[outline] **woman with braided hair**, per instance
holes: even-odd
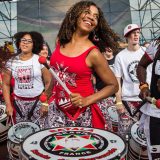
[[[138,65],[137,71],[137,75],[140,82],[140,86],[139,87],[141,91],[140,93],[140,97],[145,100],[147,96],[150,96],[156,98],[154,99],[159,99],[160,97],[160,37],[151,42],[151,43],[148,48],[147,48],[145,53],[141,59]],[[147,140],[148,154],[150,160],[158,160],[160,157],[160,140],[159,136],[160,130],[160,109],[156,108],[153,104],[149,103],[147,103],[141,108],[142,114],[143,112],[141,119],[142,124],[144,124],[144,132],[146,136]],[[151,82],[150,86],[150,90],[149,91],[149,86],[146,82],[146,70],[149,64],[150,64],[153,63],[152,74]]]
[[[115,77],[104,57],[101,52],[105,51],[105,48],[108,47],[115,51],[118,47],[117,41],[119,38],[111,29],[107,23],[100,8],[94,3],[90,1],[80,1],[72,6],[67,13],[63,21],[58,34],[56,48],[51,57],[50,64],[51,66],[70,90],[72,94],[68,95],[66,92],[57,82],[54,87],[54,99],[50,105],[54,105],[53,109],[49,113],[50,122],[50,126],[54,127],[73,126],[79,126],[92,127],[106,129],[110,129],[108,113],[107,112],[107,107],[100,104],[101,100],[109,96],[114,94],[118,89],[118,85]],[[96,72],[99,77],[101,78],[105,85],[103,89],[95,93],[94,90],[91,79],[93,72]]]
[[[23,121],[30,121],[34,122],[42,114],[46,113],[48,108],[42,105],[39,100],[39,97],[43,91],[44,91],[49,98],[49,86],[52,80],[52,77],[49,71],[44,66],[39,63],[38,58],[39,58],[38,53],[42,50],[44,40],[41,34],[37,32],[31,31],[33,32],[19,32],[14,35],[15,40],[17,49],[17,54],[13,54],[11,55],[7,47],[1,47],[0,53],[0,57],[1,65],[0,67],[3,71],[3,94],[6,106],[6,111],[8,116],[12,116],[15,112],[15,122],[17,123]],[[11,84],[11,77],[13,77],[15,81],[13,91],[13,105],[12,105],[10,92]],[[43,118],[45,126],[47,126],[47,120]]]

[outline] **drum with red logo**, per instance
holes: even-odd
[[[131,128],[131,138],[129,142],[128,155],[129,160],[148,160],[147,149],[147,144],[145,136],[143,132],[139,127],[139,122],[136,122]]]
[[[1,104],[0,107],[0,142],[2,142],[6,140],[7,139],[7,135],[9,127],[9,125],[7,121],[7,115],[5,114],[6,106]]]
[[[117,133],[118,131],[118,118],[119,120],[117,110],[115,106],[110,106],[108,109],[108,111],[110,118],[112,122],[112,128],[113,132]]]
[[[18,123],[11,127],[8,132],[8,139],[7,146],[10,158],[13,160],[17,160],[20,159],[20,149],[21,143],[27,136],[32,134],[40,130],[39,126],[37,124],[30,122],[22,122]]]
[[[21,148],[22,146],[21,152],[22,156],[21,159],[24,160],[34,159],[39,160],[87,160],[91,159],[96,160],[96,159],[103,160],[116,160],[123,159],[126,148],[126,146],[122,138],[115,134],[114,133],[103,130],[93,128],[77,127],[65,127],[63,128],[56,128],[40,131],[26,138],[22,144]]]

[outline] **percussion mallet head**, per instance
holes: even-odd
[[[160,108],[160,99],[156,100],[156,106],[159,110]]]
[[[153,97],[146,97],[146,100],[152,104],[156,106],[156,108],[160,109],[160,99],[156,99]]]
[[[48,66],[46,57],[42,56],[40,56],[38,60],[40,64],[42,64],[48,69],[50,69],[50,67]]]
[[[39,98],[39,100],[43,103],[45,103],[47,100],[47,95],[44,93],[43,92]]]
[[[66,85],[58,76],[55,71],[51,68],[49,66],[47,63],[46,57],[42,56],[40,56],[39,59],[39,63],[44,65],[51,73],[54,77],[64,89],[70,96],[71,92]]]

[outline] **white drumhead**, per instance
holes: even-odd
[[[0,123],[1,123],[7,119],[7,114],[3,114],[0,118]]]
[[[110,132],[98,129],[91,128],[77,127],[66,127],[64,128],[57,128],[44,130],[36,133],[26,138],[22,145],[22,149],[21,149],[23,157],[31,157],[40,160],[48,159],[52,159],[57,160],[61,158],[62,159],[76,160],[79,159],[100,159],[104,160],[109,159],[113,159],[117,158],[117,156],[121,157],[124,153],[126,148],[124,141],[117,135]]]
[[[131,128],[131,135],[134,140],[139,144],[141,144],[143,146],[147,146],[147,144],[145,136],[143,131],[141,130],[140,130],[139,126],[139,122],[136,122]]]
[[[118,115],[117,110],[115,106],[111,106],[108,108],[108,112],[110,117],[113,122],[118,122]]]
[[[39,126],[37,124],[30,122],[22,122],[18,123],[11,127],[8,132],[8,139],[15,143],[19,143],[24,140],[27,136],[32,134],[40,130]]]

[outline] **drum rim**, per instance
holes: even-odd
[[[139,125],[139,121],[137,121],[137,122],[133,124],[130,128],[131,138],[137,143],[141,146],[146,147],[147,147],[147,143],[146,145],[144,145],[140,143],[138,142],[140,141],[136,141],[134,137],[132,135],[132,131],[131,133],[132,126],[138,123]],[[144,141],[144,140],[143,139],[143,141]]]
[[[10,141],[14,143],[15,144],[21,144],[29,135],[24,138],[22,142],[16,142],[10,139],[9,138],[9,130],[14,126],[11,126],[8,131],[7,137],[8,135],[8,141]],[[30,121],[22,121],[15,124],[16,125],[20,123],[27,123],[27,122],[37,125],[40,130],[40,126],[39,125],[34,123]],[[33,134],[37,133],[38,132],[34,132]]]
[[[137,156],[138,152],[137,154],[129,144],[128,149],[128,154],[126,155],[131,155],[134,159],[138,157]],[[141,158],[142,159],[143,157],[143,160],[147,160],[148,159],[145,159],[149,157],[145,155],[141,155],[140,159]],[[133,154],[132,155],[132,153],[133,153]]]
[[[7,136],[8,134],[9,126],[7,129],[0,133],[0,137],[6,134]]]
[[[0,115],[0,123],[5,119],[6,121],[7,117],[7,114],[5,112],[4,115],[3,113],[1,117]]]
[[[4,112],[0,117],[0,119],[2,115],[7,113],[5,112],[6,108],[6,105],[4,104],[0,104],[0,109],[2,105],[2,108],[3,106]]]
[[[109,131],[102,129],[90,127],[76,126],[74,127],[59,127],[49,128],[43,129],[33,133],[34,134],[27,136],[21,143],[21,147],[20,145],[21,149],[21,153],[23,153],[23,156],[27,156],[27,158],[31,156],[30,155],[26,153],[24,149],[23,148],[24,143],[27,138],[38,133],[42,131],[50,130],[51,129],[66,128],[87,128],[96,129],[109,132],[116,135],[120,138],[121,138],[121,139],[123,142],[125,147],[124,147],[123,151],[119,154],[120,156],[120,158],[126,155],[126,144],[123,138],[119,135],[118,134],[111,131]],[[118,157],[118,156],[118,155],[114,157],[108,160],[116,160],[114,159]],[[36,159],[32,157],[30,157],[34,160],[38,160]]]

